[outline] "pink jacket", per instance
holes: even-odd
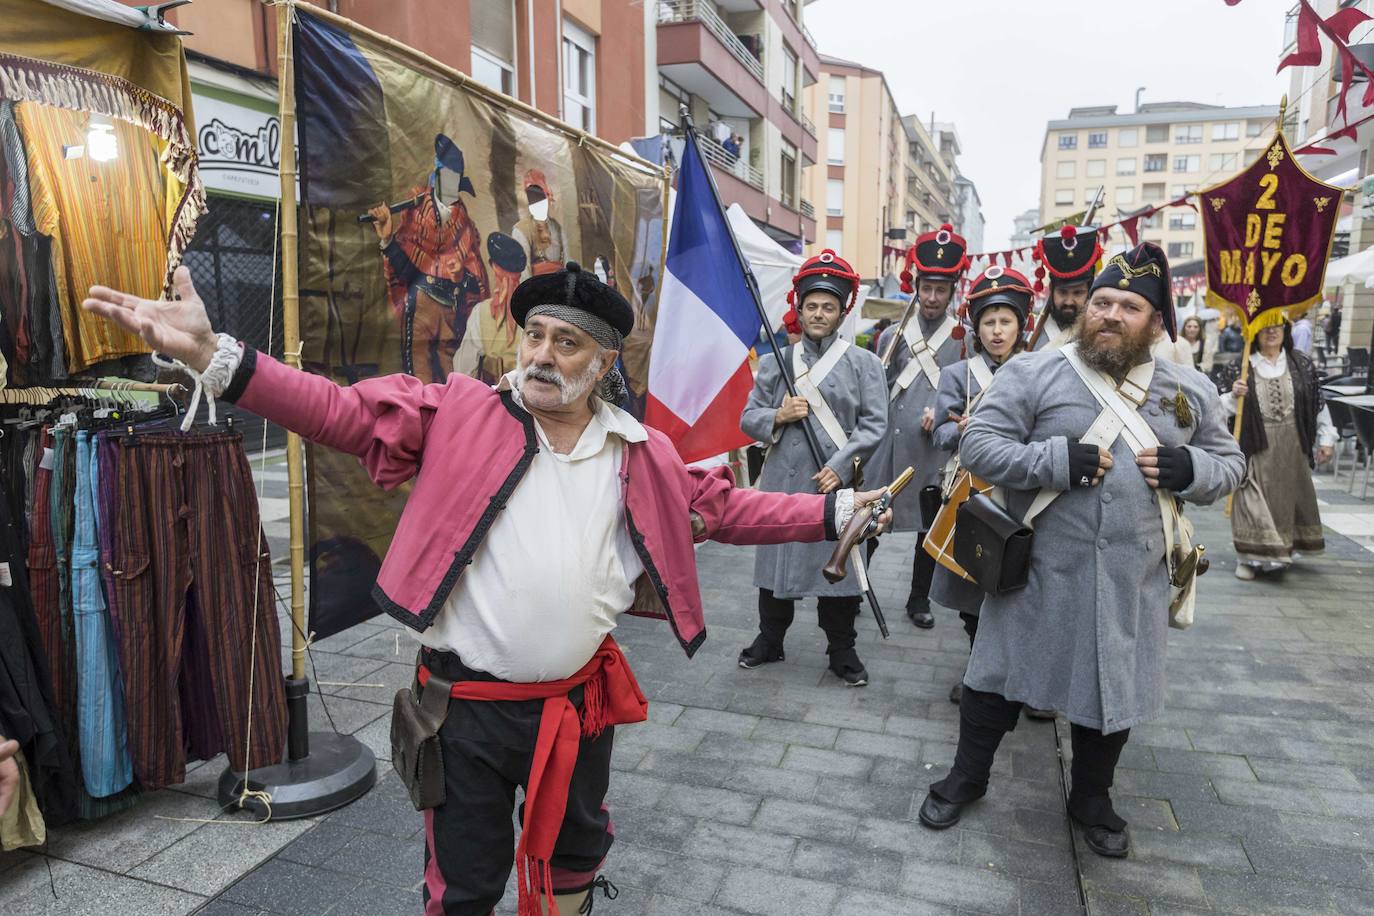
[[[430,626],[539,448],[532,416],[505,395],[474,379],[454,374],[443,384],[425,384],[411,375],[389,375],[342,387],[321,376],[297,371],[249,348],[225,398],[316,443],[358,456],[373,481],[387,490],[416,479],[374,588],[374,599],[392,616],[420,631]],[[732,544],[764,544],[835,539],[833,496],[791,495],[736,488],[728,468],[699,469],[684,466],[667,436],[649,427],[646,442],[627,444],[621,474],[629,533],[646,571],[630,613],[667,619],[687,654],[691,656],[706,638],[693,543],[709,539]]]

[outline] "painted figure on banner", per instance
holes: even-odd
[[[526,253],[523,247],[509,235],[497,232],[490,234],[487,241],[488,263],[491,273],[491,296],[473,309],[453,361],[453,371],[494,384],[516,365],[519,329],[510,312],[511,297],[527,265]]]
[[[474,305],[489,296],[487,273],[480,256],[480,235],[460,195],[477,196],[471,180],[465,175],[463,152],[451,138],[441,132],[434,139],[435,162],[426,184],[413,188],[408,208],[392,214],[385,201],[370,210],[383,257],[389,300],[402,322],[402,363],[405,371],[428,382],[443,382],[457,350],[460,334]]]
[[[915,468],[916,477],[893,502],[895,530],[918,532],[911,583],[905,613],[915,626],[926,630],[934,627],[928,594],[936,563],[922,547],[927,525],[920,508],[919,491],[937,485],[951,453],[937,446],[932,435],[936,423],[935,404],[941,369],[960,360],[963,354],[962,331],[952,313],[957,284],[969,265],[966,241],[946,223],[939,230],[921,235],[907,254],[908,268],[902,272],[902,290],[916,297],[917,308],[903,327],[892,326],[879,337],[878,354],[893,353],[886,367],[889,390],[889,421],[887,431],[874,456],[874,480],[890,481],[907,466]]]
[[[523,181],[526,201],[526,216],[519,221],[510,234],[525,249],[528,260],[524,276],[536,276],[561,270],[567,255],[562,224],[550,214],[555,200],[544,173],[538,169],[532,168],[526,171]]]
[[[1090,286],[1096,274],[1102,251],[1096,227],[1063,226],[1056,232],[1043,237],[1036,242],[1033,257],[1039,264],[1035,271],[1035,293],[1046,293],[1045,304],[1029,333],[1028,348],[1033,351],[1060,348],[1070,341],[1079,315],[1087,301]]]

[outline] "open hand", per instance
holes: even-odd
[[[103,286],[91,286],[88,297],[82,303],[82,308],[110,321],[124,330],[139,336],[151,347],[160,353],[180,360],[199,372],[208,366],[216,350],[217,338],[210,324],[204,303],[196,293],[188,267],[179,266],[173,275],[173,287],[177,298],[172,300],[147,300]]]

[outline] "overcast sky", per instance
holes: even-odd
[[[1040,150],[1047,120],[1065,118],[1071,107],[1117,104],[1119,112],[1132,111],[1136,87],[1145,86],[1143,102],[1183,100],[1232,106],[1276,104],[1288,85],[1288,71],[1276,76],[1286,14],[1293,0],[1245,0],[1233,8],[1218,0],[1035,0],[817,0],[806,7],[805,20],[822,53],[852,60],[884,72],[901,113],[955,122],[962,144],[961,171],[977,184],[986,221],[985,248],[1006,249],[1016,215],[1038,204]]]

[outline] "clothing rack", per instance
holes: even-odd
[[[170,396],[184,393],[185,387],[179,383],[166,384],[104,379],[84,381],[77,379],[78,385],[58,386],[38,386],[0,389],[0,404],[15,404],[42,405],[64,396],[103,398],[118,400],[123,392],[159,393]]]

